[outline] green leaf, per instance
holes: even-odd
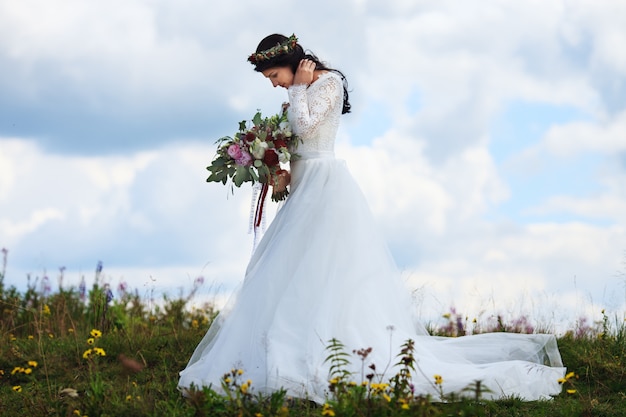
[[[252,121],[255,125],[259,125],[261,124],[263,120],[260,111],[257,111],[257,112],[253,118]]]
[[[250,176],[248,168],[244,166],[238,165],[236,169],[236,172],[233,178],[233,182],[235,186],[240,187],[243,182],[248,181],[250,180]]]
[[[207,178],[206,182],[217,182],[221,181],[221,178],[220,178],[214,174],[212,174]]]
[[[255,183],[259,181],[259,177],[254,169],[255,168],[249,167],[249,171],[250,175]]]
[[[215,144],[220,144],[224,142],[231,141],[232,141],[232,138],[228,136],[224,136],[216,140]]]
[[[225,165],[226,163],[225,159],[223,157],[219,157],[212,161],[212,166],[217,167],[221,167]]]

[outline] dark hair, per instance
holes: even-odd
[[[325,70],[335,72],[341,77],[343,84],[343,105],[342,114],[349,113],[351,109],[351,105],[349,102],[348,85],[347,80],[343,73],[336,69],[330,68],[318,58],[310,51],[305,51],[298,42],[293,51],[288,53],[280,54],[268,59],[256,62],[254,70],[258,72],[262,72],[269,68],[280,67],[289,67],[295,75],[299,64],[302,59],[308,59],[314,62],[316,70]],[[264,38],[257,46],[256,53],[262,52],[278,45],[288,39],[286,36],[279,34],[273,34]]]

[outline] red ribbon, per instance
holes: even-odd
[[[264,205],[267,193],[268,193],[269,185],[266,183],[264,183],[258,198],[256,210],[255,215],[255,219],[254,224],[256,228],[260,226],[262,219]]]

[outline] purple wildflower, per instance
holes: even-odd
[[[108,284],[106,284],[105,287],[106,298],[106,302],[107,304],[112,301],[114,297],[113,293],[110,288]]]
[[[51,290],[49,279],[47,275],[44,275],[42,281],[41,280],[40,292],[42,297],[45,298],[50,294]]]
[[[456,318],[456,326],[457,336],[461,336],[465,335],[466,331],[465,333],[464,325],[462,319],[460,315],[457,315]]]
[[[198,287],[202,285],[203,285],[205,280],[203,276],[198,276],[194,281],[194,287]]]
[[[127,292],[127,288],[128,286],[126,282],[123,281],[118,284],[117,291],[120,298],[124,298]]]
[[[86,298],[86,285],[84,276],[82,276],[81,281],[79,285],[79,296],[82,302],[84,302]]]

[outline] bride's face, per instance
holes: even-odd
[[[290,67],[273,67],[262,71],[263,75],[271,81],[274,87],[280,86],[284,88],[287,88],[293,84],[294,74]]]

